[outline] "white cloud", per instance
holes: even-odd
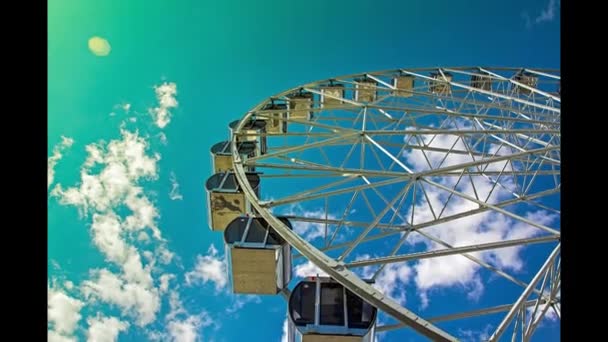
[[[50,338],[59,339],[61,338],[55,335],[61,335],[67,338],[73,333],[81,317],[80,311],[85,304],[81,301],[67,295],[59,289],[48,287],[47,296],[47,314],[48,322],[53,324],[53,333],[49,332],[49,340]]]
[[[171,200],[182,200],[183,198],[179,191],[179,183],[178,183],[175,175],[174,172],[171,172],[170,177],[171,184],[172,186],[169,196]]]
[[[63,157],[62,152],[72,146],[74,141],[72,138],[61,136],[62,141],[57,145],[53,149],[53,155],[48,158],[47,168],[47,180],[49,189],[54,180],[55,173],[54,169],[59,160]]]
[[[146,232],[142,231],[138,234],[137,239],[138,241],[142,242],[146,242],[150,241],[150,238]]]
[[[463,329],[459,329],[459,334],[462,341],[473,342],[484,341],[488,340],[492,331],[492,325],[487,324],[483,330],[479,331],[475,330]]]
[[[122,140],[112,140],[104,152],[102,143],[87,145],[88,158],[81,171],[81,184],[77,187],[71,187],[64,190],[60,183],[55,187],[51,194],[58,197],[61,204],[77,206],[84,215],[91,210],[104,212],[116,206],[126,199],[127,205],[132,209],[139,209],[137,205],[145,206],[149,203],[142,194],[142,188],[135,185],[141,178],[150,179],[157,178],[156,162],[161,158],[158,154],[151,157],[146,154],[148,143],[144,138],[139,137],[137,132],[133,133],[122,129]],[[147,211],[143,213],[136,212],[137,223],[149,223],[149,217],[139,217],[144,214],[155,215],[154,211],[149,208],[142,208]],[[97,174],[89,174],[89,168],[98,163],[104,165],[103,169]]]
[[[418,172],[433,169],[457,165],[474,161],[470,155],[462,153],[448,153],[449,150],[466,152],[471,149],[469,141],[466,145],[462,138],[456,135],[449,135],[445,134],[436,136],[430,135],[423,135],[419,136],[419,141],[416,137],[406,136],[403,141],[414,146],[424,146],[432,148],[444,149],[447,152],[433,151],[424,151],[420,149],[408,149],[403,152],[403,156],[414,171]],[[510,148],[490,143],[486,152],[489,156],[495,154],[501,156],[513,153]],[[491,163],[483,166],[486,171],[501,171],[507,162],[505,161]],[[455,128],[471,130],[475,128],[465,123],[457,123],[445,128],[457,130]],[[510,171],[511,167],[508,164],[504,172]],[[456,172],[461,171],[461,169],[453,171]]]
[[[534,306],[527,307],[527,311],[528,321],[531,322],[537,321],[539,319],[542,312],[547,306],[549,304],[539,304],[539,305],[535,314],[533,318],[532,315],[534,311]],[[542,318],[543,320],[555,322],[560,318],[552,307],[548,307],[547,310]],[[547,287],[544,294],[548,295],[550,293],[550,289]],[[561,297],[561,292],[562,291],[558,290],[556,296],[557,298]]]
[[[94,342],[112,342],[117,340],[119,333],[127,330],[129,326],[129,322],[121,321],[114,317],[103,317],[98,313],[98,317],[86,319],[89,325],[87,333],[87,341]]]
[[[385,295],[389,296],[403,305],[405,305],[406,299],[405,293],[403,290],[410,279],[412,274],[412,269],[404,262],[398,263],[387,264],[375,279],[375,283],[371,286],[381,291]],[[366,266],[353,270],[363,279],[370,279],[377,270],[378,266]],[[364,254],[356,257],[354,261],[367,260],[372,257],[368,254]]]
[[[124,263],[130,252],[128,244],[122,239],[121,235],[122,229],[120,219],[114,212],[109,212],[102,214],[93,214],[91,229],[93,237],[93,241],[98,248],[103,252],[110,261],[118,263]]]
[[[226,287],[228,279],[227,278],[227,268],[224,259],[218,256],[218,252],[212,244],[208,251],[208,255],[198,255],[196,263],[193,270],[185,274],[186,284],[190,286],[201,282],[205,284],[209,282],[214,284],[216,291],[220,291]]]
[[[157,98],[159,105],[151,110],[153,116],[156,124],[161,129],[165,127],[170,122],[171,118],[171,114],[169,109],[177,107],[178,103],[174,96],[177,94],[176,84],[172,82],[170,83],[166,82],[159,86],[155,86],[155,90]]]
[[[183,305],[179,296],[179,292],[178,292],[174,290],[169,293],[169,298],[170,312],[166,315],[165,320],[169,321],[174,320],[177,316],[182,314],[186,315],[188,314]]]
[[[168,250],[165,246],[166,245],[161,245],[161,246],[157,248],[156,254],[159,258],[160,262],[165,265],[170,264],[173,259],[175,255],[174,253]]]
[[[139,284],[146,288],[150,288],[153,287],[153,280],[151,274],[151,269],[154,265],[154,262],[152,262],[145,267],[143,266],[140,255],[136,251],[134,247],[129,256],[123,265],[123,277],[125,281]]]
[[[286,317],[283,323],[282,330],[281,342],[286,342],[290,341],[287,339],[289,338],[288,333],[288,321],[287,317]]]
[[[394,299],[403,305],[405,304],[406,300],[405,292],[401,290],[408,282],[412,274],[411,268],[405,263],[395,263],[393,264],[388,264],[377,277],[374,285],[373,286],[378,289],[384,294]]]
[[[62,335],[57,332],[53,330],[48,330],[47,338],[47,342],[76,342],[76,339],[73,337],[69,337]]]
[[[226,313],[231,314],[233,314],[237,312],[245,306],[245,305],[249,303],[253,303],[257,304],[261,303],[261,299],[260,296],[254,295],[233,295],[232,298],[233,300],[231,306],[230,306],[226,309]]]
[[[179,297],[179,293],[175,291],[171,291],[169,300],[170,308],[170,312],[166,315],[165,320],[168,322],[166,326],[167,330],[167,334],[157,334],[163,337],[158,340],[169,340],[177,342],[184,342],[197,341],[203,339],[200,335],[201,329],[212,325],[218,325],[218,323],[212,319],[208,312],[204,311],[197,315],[192,315],[188,313]]]
[[[557,321],[559,318],[553,308],[549,307],[545,313],[544,317],[542,318],[551,321]],[[537,311],[534,317],[534,321],[539,319],[543,309],[549,304],[539,304]],[[527,312],[529,316],[531,316],[533,312],[534,308],[533,306],[527,308]]]
[[[538,24],[547,21],[552,21],[555,17],[557,6],[556,1],[554,0],[549,0],[549,1],[546,8],[542,10],[540,14],[535,18],[535,22]]]
[[[192,342],[197,341],[198,337],[198,330],[200,326],[201,322],[199,317],[195,316],[190,316],[186,319],[181,321],[170,321],[167,328],[171,337],[171,341],[180,342]]]
[[[169,282],[173,279],[175,279],[175,275],[173,274],[164,274],[160,276],[160,284],[159,289],[161,294],[165,293],[168,291],[169,287]]]
[[[129,209],[132,210],[132,214],[125,219],[125,228],[134,231],[145,229],[147,227],[151,229],[154,237],[158,240],[162,240],[160,231],[156,224],[156,220],[159,216],[158,210],[150,200],[143,194],[143,190],[138,187],[133,187],[125,199],[124,202]]]
[[[103,151],[103,147],[104,146],[93,143],[86,146],[85,145],[85,149],[88,155],[86,161],[85,159],[84,167],[89,168],[90,168],[96,165],[96,164],[100,164],[104,162]]]
[[[455,247],[514,239],[528,238],[540,233],[538,229],[493,211],[481,213],[425,228],[424,232],[441,240]],[[429,299],[427,292],[435,288],[458,286],[467,291],[469,299],[476,300],[480,298],[484,290],[483,283],[478,273],[480,265],[460,255],[419,260],[413,267],[415,278],[423,308],[427,306]],[[442,217],[454,215],[479,208],[478,204],[458,196],[452,196],[448,203],[450,193],[422,182],[417,185],[417,202],[414,209],[414,224],[435,221],[433,210],[436,216],[447,201]],[[463,178],[455,190],[472,197],[478,196],[483,201],[491,193],[487,203],[494,203],[502,199],[511,198],[511,193],[504,188],[512,189],[514,185],[512,178],[507,174],[500,179],[505,188],[497,187],[493,190],[493,181],[483,177],[475,176],[470,179]],[[403,153],[406,163],[416,171],[456,165],[473,161],[468,154],[450,154],[446,157],[444,152],[425,152],[426,156],[418,149],[412,149]],[[519,255],[522,246],[473,253],[469,253],[502,269],[520,270],[524,265]],[[466,147],[461,139],[453,135],[438,135],[431,143],[430,136],[422,136],[422,144],[433,147],[466,151]],[[523,214],[529,219],[546,225],[555,221],[557,216],[542,210]],[[413,234],[408,237],[408,244],[424,243],[429,251],[446,248],[418,234]],[[511,148],[490,144],[487,150],[488,154],[505,155],[512,153]],[[506,171],[511,170],[511,166],[503,161],[490,164],[486,170],[500,171],[507,165]],[[444,177],[436,181],[448,187],[456,187],[456,177]],[[429,199],[427,200],[418,186],[422,183]],[[409,219],[412,211],[411,205],[403,216]],[[458,128],[470,128],[464,124]],[[415,144],[413,139],[408,143]]]
[[[310,261],[306,262],[296,266],[294,270],[294,273],[297,277],[304,278],[311,276],[328,276],[324,271],[319,268],[313,263]]]
[[[324,238],[325,234],[325,224],[323,223],[306,222],[298,221],[292,221],[293,231],[308,241],[312,241],[319,238]],[[281,212],[281,215],[292,216],[290,215],[311,218],[325,218],[325,210],[323,209],[310,210],[304,209],[300,204],[289,205],[291,206]],[[338,219],[335,215],[328,213],[327,218],[331,220]],[[331,234],[330,227],[332,226],[328,226],[328,234]]]
[[[87,280],[82,283],[81,289],[85,297],[89,300],[97,298],[103,301],[117,306],[121,308],[123,313],[134,317],[138,326],[145,326],[154,321],[157,313],[160,307],[160,300],[158,290],[144,283],[138,282],[130,282],[112,273],[106,269],[92,271],[92,280]]]
[[[60,204],[75,206],[83,217],[91,219],[91,234],[94,245],[102,252],[108,262],[115,264],[120,271],[114,273],[108,268],[91,270],[90,278],[82,282],[79,287],[87,306],[102,302],[119,308],[123,316],[128,316],[130,324],[120,318],[89,317],[89,340],[116,340],[119,333],[126,330],[131,323],[143,327],[155,321],[160,308],[161,296],[169,292],[169,282],[176,276],[164,273],[159,264],[168,265],[173,259],[175,254],[168,249],[157,225],[159,211],[151,199],[146,195],[140,181],[158,180],[157,168],[160,155],[150,151],[149,137],[140,135],[138,131],[128,131],[124,121],[120,129],[121,136],[107,143],[102,140],[85,146],[87,156],[82,166],[79,183],[65,188],[59,183],[50,193],[57,198]],[[156,88],[161,108],[167,109],[177,106],[177,102],[170,98],[176,93],[166,89],[165,85]],[[49,330],[49,339],[61,339],[70,338],[68,329],[56,324],[54,330]],[[53,317],[58,315],[58,304],[54,304],[53,309],[49,298],[49,322],[53,322]],[[152,250],[140,250],[136,242],[155,243]],[[122,104],[122,109],[127,112],[131,109],[130,104]],[[64,140],[63,145],[72,145],[71,140]],[[154,279],[153,274],[161,273],[160,279]],[[48,159],[50,164],[61,156]],[[168,124],[168,111],[163,119]],[[79,306],[85,305],[76,299]],[[62,324],[71,324],[69,319]],[[76,312],[77,321],[81,316]],[[199,320],[204,323],[200,314]]]
[[[160,141],[163,145],[167,145],[168,141],[168,139],[165,133],[164,132],[160,132],[158,135]]]
[[[545,8],[541,10],[539,14],[533,20],[530,15],[528,11],[522,12],[521,16],[524,20],[526,28],[531,29],[534,25],[538,25],[544,22],[550,22],[554,20],[558,11],[560,7],[559,1],[553,0],[549,0]]]

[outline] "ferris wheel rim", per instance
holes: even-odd
[[[271,100],[283,97],[303,89],[340,79],[394,72],[401,72],[406,69],[391,69],[387,70],[340,76],[312,82],[300,86],[294,87],[265,99],[246,113],[234,128],[234,133],[231,139],[231,150],[235,176],[247,199],[257,211],[277,232],[283,238],[303,256],[344,286],[384,312],[400,320],[402,324],[406,324],[426,336],[439,340],[457,340],[456,338],[410,311],[386,295],[381,293],[360,279],[358,275],[347,268],[342,260],[336,261],[314,246],[289,228],[282,222],[266,207],[262,205],[261,201],[247,181],[245,168],[237,147],[237,135],[241,130],[245,122]],[[537,71],[540,73],[558,71],[558,69],[543,69],[507,67],[500,70],[517,71]],[[424,71],[433,71],[439,69],[435,67],[407,69],[407,70]],[[459,69],[463,70],[472,69],[485,70],[479,67],[458,67],[449,69]],[[550,108],[559,114],[560,108]],[[493,66],[488,69],[498,69]]]

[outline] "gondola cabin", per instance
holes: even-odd
[[[210,153],[211,151],[213,169],[214,173],[219,173],[231,171],[233,168],[232,162],[231,143],[230,141],[225,141],[214,144],[211,148]],[[242,160],[245,160],[256,155],[256,143],[247,141],[245,142],[238,143],[237,148]]]
[[[372,102],[376,100],[377,96],[377,83],[371,79],[364,78],[355,80],[355,87],[356,85],[355,94],[355,100],[361,102]]]
[[[393,86],[395,87],[394,94],[395,96],[404,97],[409,97],[413,96],[414,80],[414,76],[405,74],[401,74],[403,75],[398,75],[393,78]]]
[[[532,74],[524,72],[514,75],[513,80],[521,84],[532,88],[536,88],[538,83],[538,78]],[[529,95],[532,91],[528,88],[517,85],[515,85],[515,91],[520,94]]]
[[[208,178],[205,185],[207,193],[208,207],[208,224],[212,231],[224,231],[228,224],[238,217],[245,214],[252,212],[251,204],[248,201],[233,172],[226,172],[224,173],[217,173]],[[245,174],[251,187],[258,196],[259,192],[260,179],[258,174],[254,172],[249,172]]]
[[[256,115],[256,118],[266,121],[265,129],[267,133],[274,134],[283,134],[287,132],[287,104],[283,103],[270,103],[264,107],[260,115]]]
[[[313,93],[301,91],[289,97],[289,111],[288,116],[290,119],[301,120],[311,120],[313,117],[313,113],[311,110],[313,106]]]
[[[445,72],[443,75],[440,73],[431,73],[432,80],[429,81],[429,91],[435,94],[442,95],[451,95],[451,86],[449,82],[451,82],[453,77],[450,73]]]
[[[237,135],[236,140],[238,142],[255,142],[259,149],[258,155],[267,153],[266,152],[267,145],[266,141],[266,137],[262,134],[266,133],[266,120],[254,119],[249,118],[243,126],[241,130],[241,134]],[[231,138],[234,136],[236,128],[241,120],[235,120],[229,124]]]
[[[492,78],[489,76],[477,74],[471,76],[471,84],[470,82],[471,87],[487,91],[491,91],[492,87]]]
[[[344,103],[343,99],[345,94],[345,89],[344,85],[340,84],[331,83],[331,84],[324,86],[320,87],[322,95],[321,96],[321,103],[323,108],[332,108],[337,107]]]
[[[229,272],[234,293],[245,294],[265,294],[274,295],[286,287],[291,279],[291,248],[269,224],[262,217],[242,216],[233,220],[224,231],[224,238],[229,258]],[[290,221],[283,217],[278,217],[286,226],[292,229]]]
[[[329,277],[309,277],[296,285],[290,296],[288,305],[289,341],[316,342],[374,342],[377,309],[357,296]]]

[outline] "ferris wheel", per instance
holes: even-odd
[[[454,322],[493,316],[495,323],[488,340],[507,338],[529,340],[545,316],[560,318],[560,98],[561,91],[559,70],[487,67],[437,67],[361,73],[308,83],[270,97],[230,124],[230,139],[212,146],[213,174],[207,181],[209,228],[224,234],[233,292],[286,296],[290,341],[372,341],[377,332],[408,328],[437,342],[457,340]],[[295,262],[309,262],[317,271],[290,288]],[[409,275],[408,285],[390,287],[382,275],[390,271]],[[448,306],[442,295],[461,292],[473,300]],[[409,308],[404,298],[418,295],[426,308]]]

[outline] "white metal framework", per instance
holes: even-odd
[[[285,91],[264,101],[247,113],[233,130],[231,151],[235,177],[256,214],[262,216],[298,253],[294,258],[305,258],[351,291],[397,321],[393,324],[379,324],[376,331],[409,328],[433,340],[456,340],[455,331],[440,327],[442,322],[501,314],[490,340],[497,340],[504,334],[528,341],[547,312],[560,317],[560,76],[558,70],[517,68],[454,67],[392,70],[351,75],[310,83]],[[486,289],[513,286],[520,294],[502,303],[484,306],[482,300],[476,310],[450,312],[424,318],[373,286],[364,276],[375,280],[388,265],[399,263],[415,264],[428,259],[445,261],[456,256],[474,264]],[[237,149],[237,141],[262,139],[266,152],[243,160]],[[246,180],[246,172],[253,170],[260,173],[262,190],[259,197]],[[272,129],[260,130],[242,129],[252,119],[265,120]],[[523,259],[525,269],[508,264],[506,254]],[[286,215],[294,225],[293,231],[276,217]]]

